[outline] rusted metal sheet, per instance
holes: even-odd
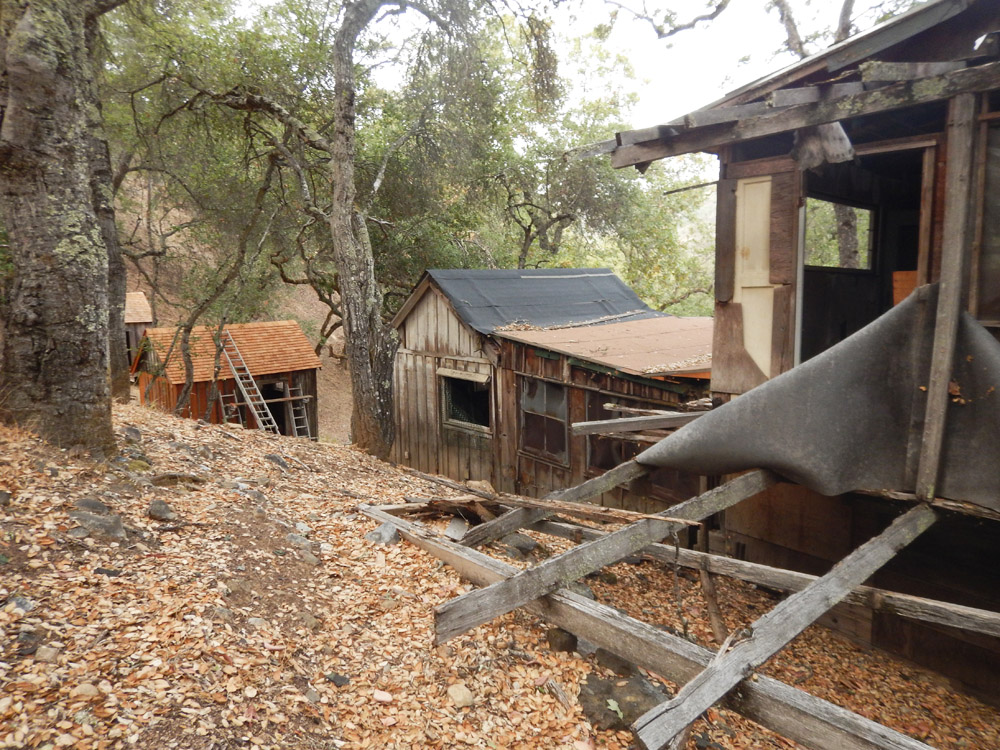
[[[592,362],[629,374],[650,378],[664,375],[677,376],[706,373],[711,367],[713,319],[706,317],[658,317],[648,319],[584,327],[498,331],[498,336]]]

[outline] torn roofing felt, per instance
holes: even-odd
[[[827,496],[851,491],[914,490],[925,412],[935,320],[937,285],[924,287],[859,332],[803,364],[763,384],[684,427],[635,457],[640,464],[715,475],[757,468],[769,469]],[[961,315],[936,495],[1000,510],[1000,344],[971,315]]]
[[[541,328],[659,317],[666,315],[649,308],[612,270],[605,268],[571,269],[558,268],[554,269],[428,269],[427,274],[447,297],[458,315],[466,324],[480,333],[489,334],[502,327],[512,325],[524,325]]]

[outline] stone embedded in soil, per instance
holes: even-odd
[[[472,693],[466,685],[459,683],[450,686],[447,691],[449,697],[457,708],[471,707],[474,703],[474,697]]]
[[[151,501],[147,513],[148,517],[154,520],[163,521],[170,521],[174,520],[178,517],[168,503],[161,499],[155,499]]]
[[[34,657],[35,661],[53,664],[57,663],[61,651],[57,648],[49,646],[40,646],[35,652]]]
[[[84,511],[71,511],[68,515],[91,533],[95,535],[117,540],[122,540],[126,538],[126,533],[121,518],[116,515],[110,515],[104,516]]]
[[[320,702],[321,698],[320,694],[313,688],[308,688],[304,694],[307,700],[312,703],[316,703]]]
[[[287,533],[286,538],[287,542],[293,546],[303,549],[309,549],[312,545],[311,540],[299,534],[293,533]]]
[[[80,698],[94,698],[100,696],[101,694],[100,690],[94,685],[90,683],[82,683],[74,688],[70,693],[71,697]]]
[[[398,544],[401,540],[397,528],[393,525],[386,522],[373,531],[365,535],[366,540],[376,544],[391,545]]]
[[[571,653],[576,650],[578,641],[577,637],[573,634],[561,628],[553,627],[546,630],[546,638],[549,646],[553,651]]]
[[[319,630],[322,626],[322,621],[311,613],[306,611],[304,611],[299,613],[299,619],[305,627],[311,630]]]
[[[319,566],[322,562],[320,558],[308,551],[302,551],[301,556],[302,560],[306,563],[313,566]]]
[[[90,497],[83,497],[76,501],[75,506],[77,509],[103,515],[110,513],[110,507],[98,499]]]
[[[251,626],[256,628],[260,628],[267,627],[268,623],[265,619],[257,617],[252,617],[247,619],[247,624]]]
[[[7,491],[0,491],[0,507],[9,507],[11,503],[11,493]]]
[[[637,675],[624,680],[618,677],[607,679],[591,673],[581,685],[578,700],[584,714],[596,728],[616,730],[627,729],[637,719],[649,710],[668,699],[667,695],[645,679]]]
[[[288,470],[290,467],[288,463],[278,454],[271,453],[269,454],[265,454],[264,458],[270,461],[278,466],[284,470]]]
[[[326,679],[338,687],[343,687],[351,683],[349,677],[333,672],[332,672],[325,675]]]

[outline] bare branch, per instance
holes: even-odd
[[[730,0],[719,0],[710,11],[685,23],[678,24],[669,16],[665,16],[663,20],[657,20],[644,11],[638,11],[616,0],[605,0],[606,4],[628,13],[637,20],[645,22],[653,29],[659,39],[665,39],[687,30],[693,29],[697,24],[714,20],[728,7]]]

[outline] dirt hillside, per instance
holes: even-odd
[[[358,507],[449,494],[448,490],[346,447],[272,436],[231,426],[204,426],[129,404],[115,410],[120,455],[106,463],[52,448],[27,432],[0,426],[0,747],[225,750],[232,748],[504,748],[578,750],[628,747],[633,737],[618,720],[628,708],[625,698],[592,700],[599,680],[614,692],[639,678],[662,698],[675,686],[647,672],[621,677],[614,666],[578,643],[558,652],[544,622],[522,609],[439,646],[433,646],[433,608],[470,589],[449,567],[410,544],[365,538],[378,527]],[[952,690],[933,674],[857,646],[821,628],[811,628],[762,671],[942,748],[1000,748],[1000,713]],[[646,559],[613,566],[585,582],[596,598],[644,621],[713,647],[698,581]],[[696,724],[686,748],[793,748],[797,746],[725,710],[712,710]],[[746,584],[719,578],[717,584],[728,627],[741,628],[775,604],[773,597]],[[517,545],[496,542],[483,551],[524,567],[567,544],[531,533]]]

